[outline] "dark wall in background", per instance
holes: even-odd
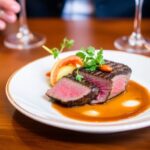
[[[93,14],[97,17],[105,18],[120,17],[133,17],[135,12],[135,0],[92,0],[95,7],[95,14]],[[27,13],[29,17],[60,17],[65,4],[66,0],[27,0]],[[150,17],[150,0],[144,0],[143,11],[143,17]],[[74,1],[76,0],[71,0]]]

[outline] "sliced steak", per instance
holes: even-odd
[[[68,107],[75,106],[83,105],[89,103],[98,95],[99,89],[95,86],[87,81],[83,79],[81,82],[76,81],[74,76],[70,75],[65,77],[64,77],[58,81],[56,85],[47,91],[46,95],[56,102],[63,105]]]
[[[100,70],[92,71],[94,72],[88,71],[84,68],[80,68],[79,70],[79,74],[83,75],[85,80],[89,81],[91,83],[97,87],[99,88],[99,93],[95,99],[91,101],[92,104],[97,103],[103,103],[107,101],[107,100],[112,98],[116,96],[124,91],[125,91],[127,83],[129,79],[131,74],[131,70],[128,66],[123,64],[110,61],[106,60],[105,59],[106,64],[112,67],[113,70],[110,72],[105,72]],[[75,70],[74,73],[76,72]]]

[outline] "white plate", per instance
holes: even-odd
[[[22,68],[11,76],[7,84],[6,89],[7,96],[11,104],[18,110],[25,115],[35,120],[45,124],[66,129],[77,131],[95,133],[108,133],[124,131],[136,129],[146,127],[150,125],[150,111],[149,109],[139,115],[136,116],[129,119],[125,119],[117,121],[109,122],[94,123],[88,122],[84,122],[68,118],[62,115],[54,109],[52,108],[51,104],[45,96],[45,93],[49,87],[47,80],[46,82],[45,73],[49,71],[55,61],[51,56],[48,56],[35,61],[29,64]],[[150,70],[149,72],[150,64],[150,58],[142,56],[120,52],[114,51],[104,51],[104,57],[107,59],[119,62],[126,64],[130,66],[133,72],[131,78],[136,81],[143,85],[150,90]],[[62,58],[75,53],[76,52],[68,52],[61,54]]]

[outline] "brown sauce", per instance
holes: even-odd
[[[54,108],[62,114],[67,117],[78,120],[83,121],[94,122],[109,121],[113,121],[117,120],[124,119],[137,115],[147,109],[150,105],[150,94],[148,90],[139,84],[133,81],[129,81],[126,91],[118,96],[110,100],[103,104],[90,105],[86,105],[77,107],[67,108],[56,104],[52,104],[53,108]]]

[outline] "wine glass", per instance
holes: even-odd
[[[124,36],[118,39],[114,42],[115,47],[119,49],[120,50],[121,50],[133,53],[146,53],[150,52],[150,40],[146,38],[143,37],[141,33],[141,21],[142,11],[143,1],[145,0],[135,0],[135,11],[134,26],[134,30],[130,36]]]
[[[21,11],[19,17],[19,28],[17,33],[12,33],[7,35],[4,41],[4,44],[6,47],[18,50],[24,50],[38,47],[44,44],[46,40],[46,38],[45,37],[41,35],[36,33],[32,33],[29,29],[27,24],[26,11],[26,1],[24,0],[18,0],[20,1]]]

